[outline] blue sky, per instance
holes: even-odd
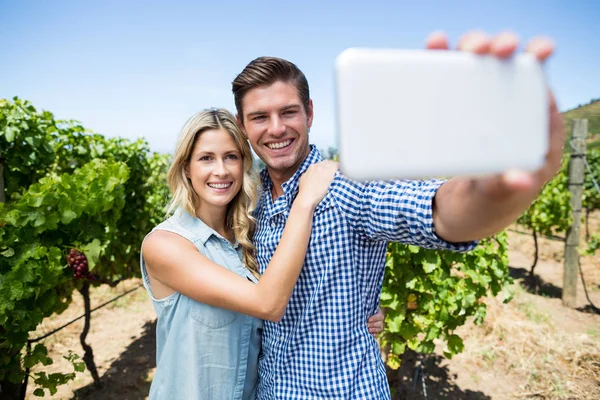
[[[546,67],[548,79],[554,90],[562,111],[600,97],[600,0],[563,1],[420,1],[324,1],[148,1],[20,1],[0,0],[0,98],[20,97],[32,101],[35,107],[53,112],[57,118],[78,119],[85,127],[108,136],[145,137],[156,151],[171,152],[183,123],[196,111],[212,106],[234,109],[230,86],[232,80],[250,60],[263,55],[280,56],[296,63],[308,77],[315,108],[315,117],[310,139],[322,149],[335,144],[333,64],[338,53],[351,46],[421,48],[427,35],[434,30],[444,30],[454,45],[463,32],[476,28],[495,33],[507,29],[517,32],[524,42],[538,33],[552,37],[557,42],[557,51]]]

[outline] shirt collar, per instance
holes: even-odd
[[[289,195],[294,193],[298,187],[300,177],[307,170],[309,166],[318,162],[323,161],[323,159],[320,152],[315,145],[311,145],[309,155],[304,160],[293,176],[282,184],[282,188],[285,194]],[[268,173],[267,167],[261,171],[260,175],[265,194],[266,193],[270,196],[273,183]]]

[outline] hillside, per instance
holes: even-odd
[[[565,128],[567,133],[567,137],[570,138],[572,134],[572,119],[581,119],[585,118],[588,119],[588,148],[600,148],[600,98],[589,101],[589,103],[567,111],[563,113],[565,121]],[[569,150],[571,146],[565,146],[565,151]]]

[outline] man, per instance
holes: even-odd
[[[383,364],[375,340],[368,334],[364,321],[376,310],[383,279],[386,245],[388,241],[398,241],[424,247],[465,251],[473,248],[478,240],[502,230],[521,215],[559,168],[563,138],[561,115],[550,95],[550,146],[544,167],[534,173],[509,171],[499,176],[475,179],[459,178],[443,181],[354,182],[338,173],[325,197],[315,212],[312,235],[304,267],[281,323],[265,323],[263,335],[263,353],[259,363],[258,399],[389,399],[390,395]],[[254,150],[267,166],[261,175],[264,191],[256,211],[257,229],[254,237],[260,269],[265,268],[277,245],[298,186],[298,179],[310,164],[322,160],[318,150],[308,142],[308,132],[313,120],[313,106],[306,78],[294,64],[277,58],[263,57],[251,62],[235,79],[232,85],[239,121]],[[492,39],[480,31],[464,35],[458,50],[507,58],[515,52],[519,41],[513,34],[503,33]],[[542,62],[552,53],[553,47],[549,40],[538,38],[531,42],[528,49]],[[448,49],[447,39],[437,32],[427,39],[427,48],[433,50]]]

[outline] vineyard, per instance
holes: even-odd
[[[121,295],[139,296],[139,248],[143,236],[163,218],[168,194],[165,175],[170,156],[151,152],[147,142],[105,137],[85,128],[75,121],[56,120],[50,112],[37,110],[29,101],[0,99],[0,392],[5,399],[25,398],[28,394],[50,398],[84,374],[91,375],[94,387],[100,387],[105,379],[97,365],[92,347],[86,339],[94,324],[94,309],[116,300],[108,296],[102,297],[101,306],[91,307],[95,293],[116,293],[115,288],[125,288]],[[543,292],[543,280],[537,274],[538,261],[546,258],[541,244],[553,239],[562,246],[574,223],[569,178],[573,147],[571,137],[566,142],[563,165],[558,175],[544,187],[541,195],[510,230],[485,240],[473,251],[463,254],[428,250],[397,244],[389,244],[386,276],[380,302],[386,314],[385,329],[379,339],[393,388],[397,373],[414,375],[414,384],[425,385],[422,360],[439,352],[448,360],[468,350],[470,336],[463,333],[466,326],[485,324],[492,301],[507,303],[523,289],[513,284],[515,277],[509,266],[509,248],[514,242],[514,231],[525,232],[533,241],[528,275],[522,278],[525,288],[534,293]],[[600,126],[600,101],[595,101],[567,113],[567,129],[573,129],[570,117],[589,118],[588,139],[582,188],[582,229],[580,253],[588,258],[600,254],[600,187]],[[64,352],[49,351],[45,344],[51,337],[74,331],[74,321],[83,319],[82,329]],[[45,322],[62,316],[63,323],[46,330]],[[598,291],[599,279],[589,281],[586,290]],[[600,367],[595,367],[597,375],[591,377],[600,383]],[[585,309],[593,313],[596,309],[591,304]],[[600,366],[599,356],[594,362]]]

